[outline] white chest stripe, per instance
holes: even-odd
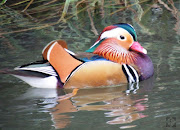
[[[122,69],[126,76],[129,83],[139,82],[139,77],[137,72],[133,67],[129,65],[123,64],[122,67]]]
[[[132,70],[134,73],[136,77],[136,82],[139,82],[139,77],[136,70],[131,66],[129,64],[129,66]]]
[[[123,65],[128,76],[128,82],[131,83],[135,82],[134,78],[133,77],[129,71],[129,70],[126,65]]]

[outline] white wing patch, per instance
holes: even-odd
[[[47,74],[54,76],[58,76],[56,72],[55,71],[52,66],[46,66],[42,67],[23,67],[21,68],[17,67],[13,70],[27,70],[32,71],[39,72]]]

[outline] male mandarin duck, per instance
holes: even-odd
[[[76,88],[93,87],[104,86],[117,85],[123,83],[132,83],[141,81],[147,79],[153,75],[153,65],[151,60],[146,53],[148,52],[137,42],[137,36],[134,28],[130,24],[120,23],[103,28],[104,29],[93,46],[85,52],[76,54],[68,50],[66,42],[61,40],[52,41],[42,50],[43,60],[25,65],[15,68],[14,75],[19,78],[23,80],[32,86],[36,87],[47,88],[54,88],[58,86],[66,88]]]

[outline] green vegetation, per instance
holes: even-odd
[[[21,32],[30,30],[46,28],[53,25],[65,23],[69,20],[73,19],[81,21],[82,23],[86,22],[90,22],[91,27],[92,31],[95,35],[99,35],[94,23],[98,21],[95,20],[101,19],[100,23],[104,22],[104,24],[109,22],[102,21],[102,19],[105,19],[110,16],[115,17],[121,12],[130,12],[133,16],[134,20],[140,22],[143,16],[145,16],[148,11],[154,6],[158,5],[156,8],[161,8],[159,5],[164,6],[167,10],[171,12],[174,17],[179,20],[179,13],[177,9],[174,4],[180,2],[177,0],[169,0],[165,2],[162,0],[125,0],[116,0],[112,1],[102,0],[66,0],[65,2],[57,0],[51,0],[53,1],[45,0],[12,0],[14,1],[6,0],[1,1],[1,13],[0,18],[5,20],[1,20],[1,25],[7,24],[11,21],[10,18],[15,18],[16,22],[18,19],[18,23],[22,23],[19,25],[23,26],[24,21],[26,22],[27,20],[31,22],[24,28],[19,28],[12,31],[1,31],[0,35],[12,33],[17,32]],[[122,22],[125,22],[127,20],[121,19]],[[82,16],[86,16],[83,19]],[[7,18],[8,15],[8,20]]]
[[[3,0],[0,2],[0,6],[1,5],[5,4],[7,0]]]

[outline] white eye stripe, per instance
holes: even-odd
[[[100,39],[107,38],[116,38],[120,40],[124,40],[123,41],[127,38],[124,39],[121,39],[120,36],[122,36],[126,37],[122,34],[127,33],[129,33],[131,35],[128,31],[122,28],[114,28],[114,29],[107,31],[103,32],[101,35]]]
[[[121,34],[123,36],[124,33],[128,33],[131,37],[133,39],[132,35],[126,30],[122,28],[114,28],[114,29],[106,31],[102,33],[99,40],[94,43],[95,44],[90,47],[91,48],[98,44],[100,40],[104,39],[105,38],[116,38],[122,41],[128,40],[127,39],[126,37],[124,40],[120,39]]]

